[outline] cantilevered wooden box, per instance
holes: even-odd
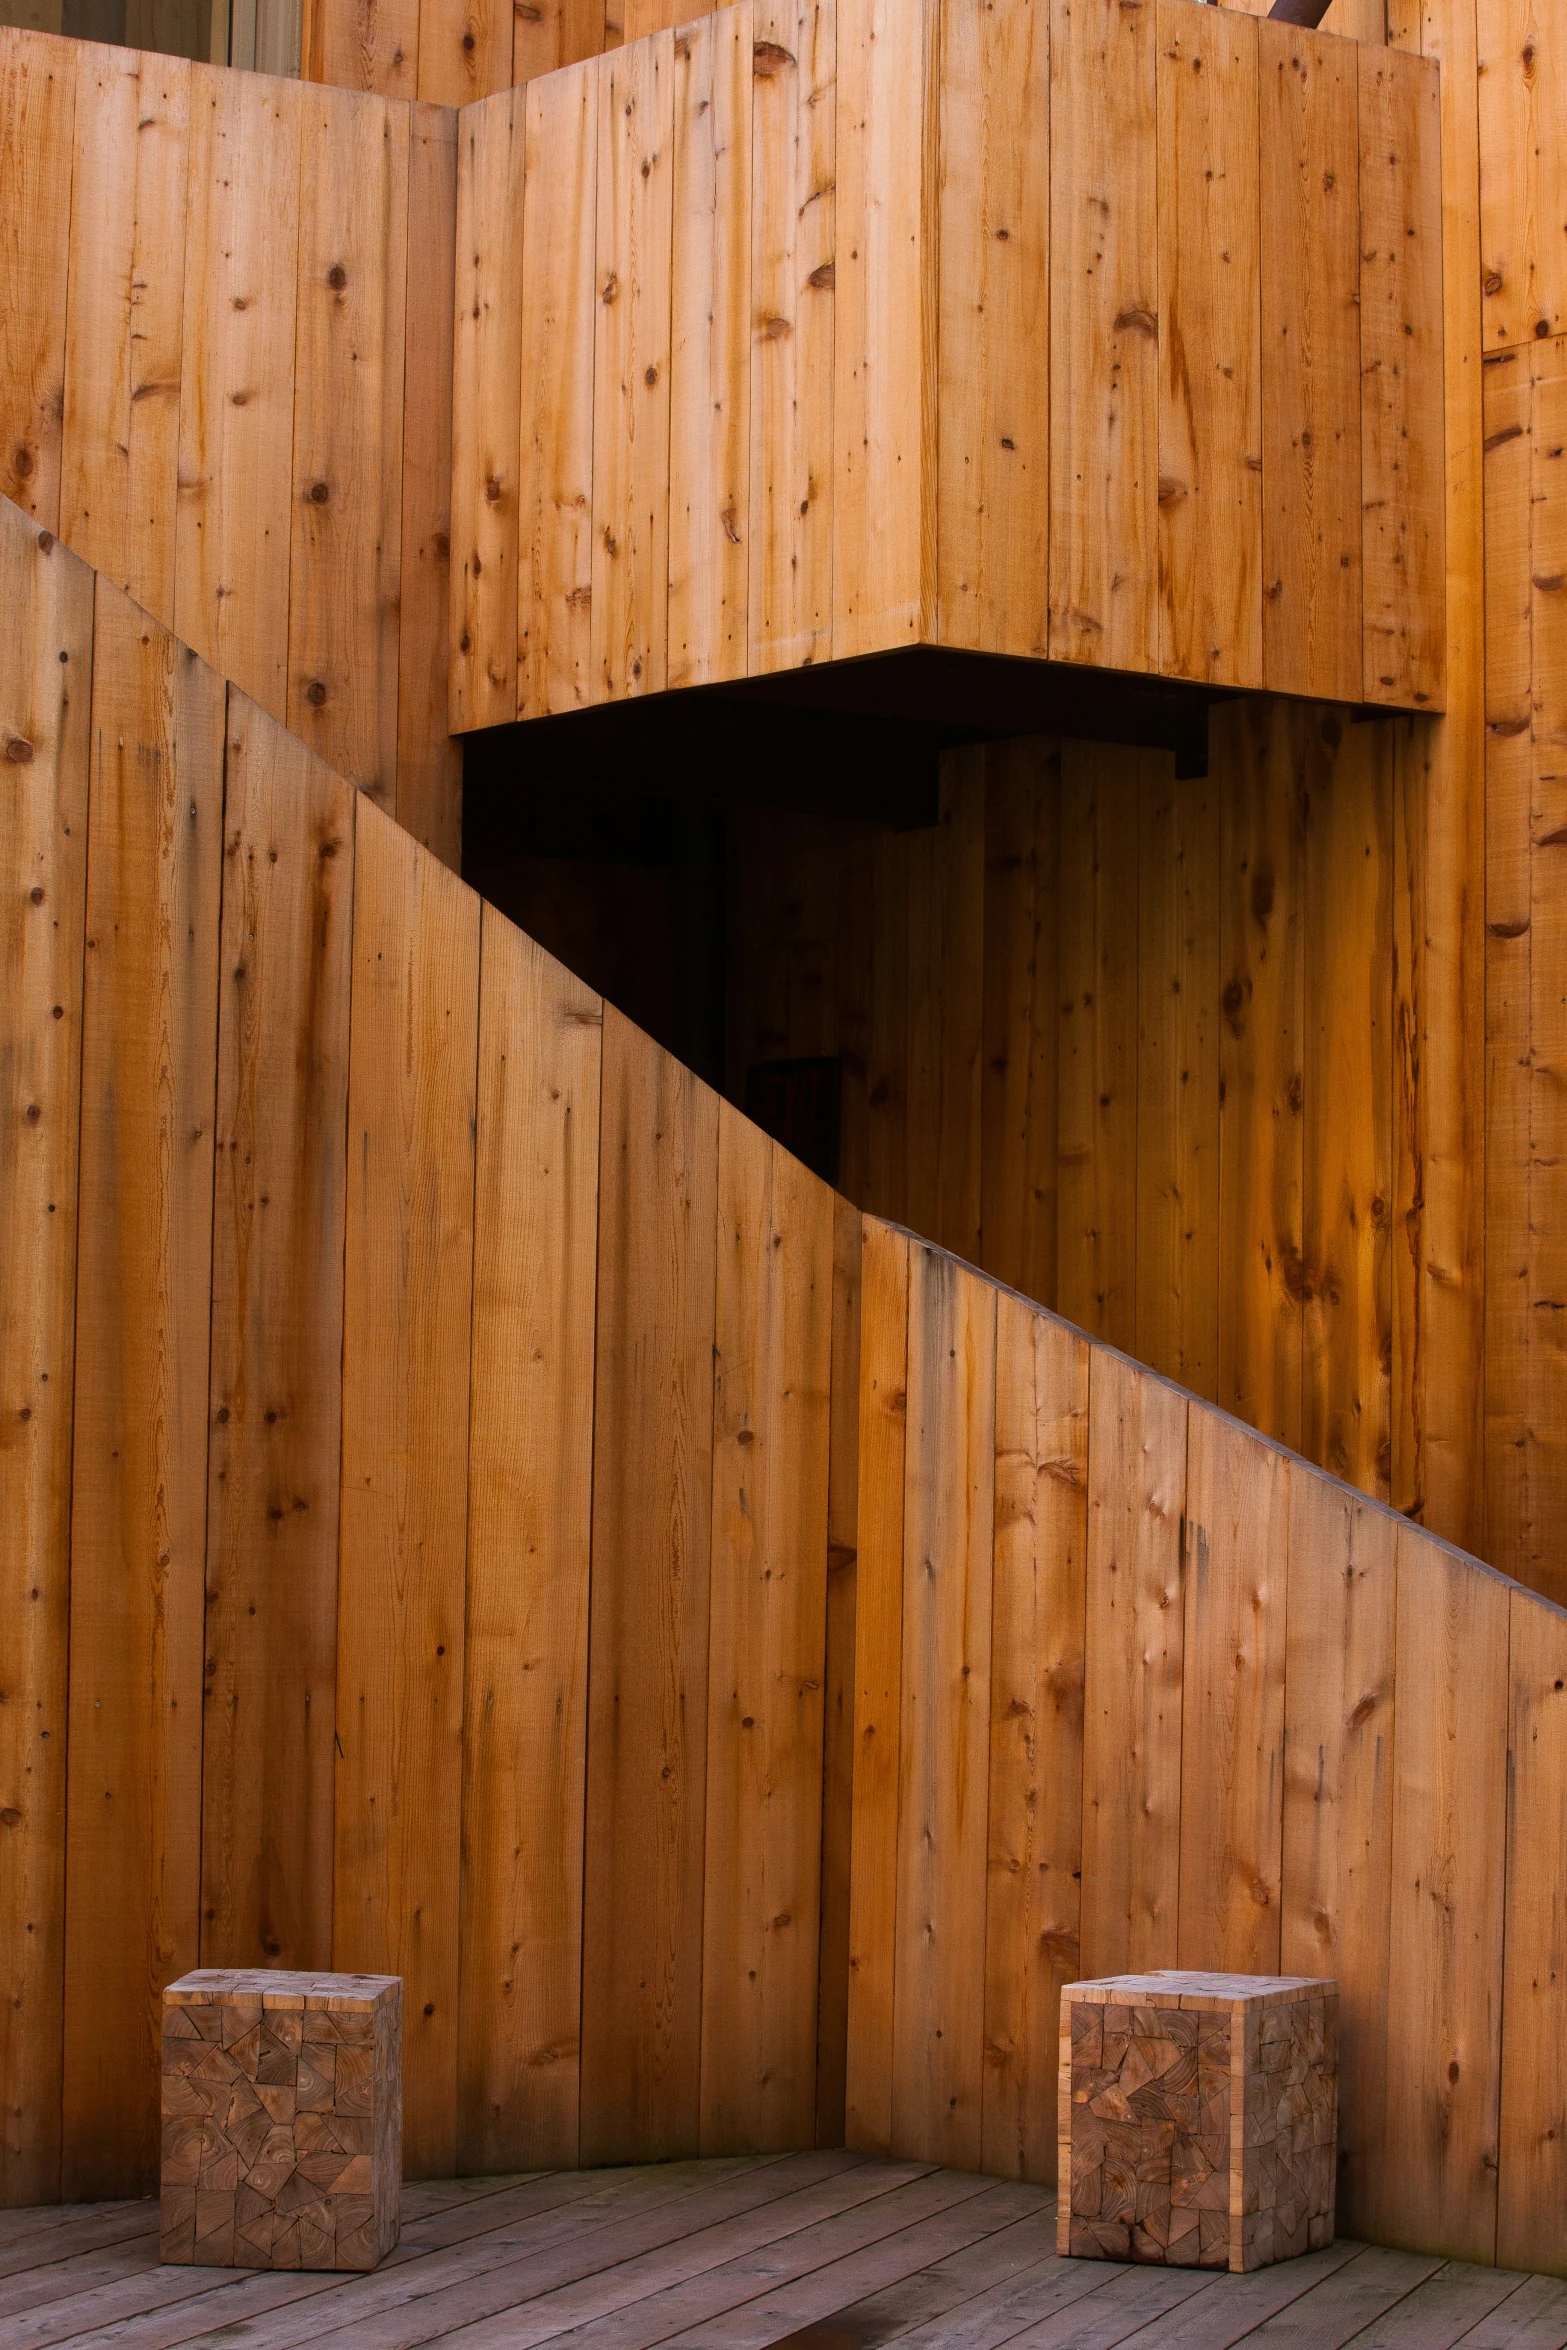
[[[1064,2254],[1246,2271],[1326,2245],[1334,2234],[1337,2085],[1337,1984],[1322,1980],[1163,1971],[1068,1984],[1062,1990],[1059,2092],[1058,2248]]]
[[[1444,419],[1438,75],[1433,61],[1185,0],[808,0],[783,12],[749,0],[465,109],[460,152],[452,554],[452,726],[459,732],[682,686],[753,680],[900,648],[996,657],[1429,711],[1445,700]]]
[[[164,2262],[279,2269],[369,2270],[398,2238],[401,2178],[401,1981],[398,1977],[210,1969],[194,1971],[170,1985],[163,1996],[161,2258]]]

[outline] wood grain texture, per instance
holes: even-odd
[[[0,492],[46,528],[58,530],[77,51],[33,40],[9,25],[0,29],[0,222],[0,316],[5,322],[0,347]]]
[[[1305,792],[1302,1206],[1303,1293],[1300,1445],[1306,1456],[1364,1491],[1388,1497],[1392,1476],[1392,1295],[1391,1290],[1393,927],[1392,754],[1381,728],[1343,725],[1334,714],[1301,714],[1306,758]]]
[[[1233,704],[1211,720],[1212,768],[1221,804],[1220,958],[1220,1245],[1219,1404],[1269,1435],[1298,1449],[1300,1434],[1303,1143],[1302,1110],[1304,784],[1301,721],[1284,703]]]
[[[1091,1354],[1084,1724],[1081,1960],[1085,1974],[1175,1963],[1180,1875],[1184,1591],[1181,1530],[1186,1501],[1187,1398],[1107,1349]],[[1135,1841],[1124,1830],[1130,1817],[1144,1823]]]
[[[275,718],[286,716],[287,689],[301,92],[287,81],[198,66],[192,70],[179,427],[179,484],[171,619],[178,635]]]
[[[1053,0],[1051,15],[1051,425],[1050,650],[1052,657],[1138,670],[1156,670],[1160,661],[1158,494],[1160,393],[1159,193],[1156,154],[1156,11],[1120,9],[1109,0]]]
[[[1443,350],[1436,333],[1443,256],[1440,97],[1439,78],[1429,62],[1367,47],[1359,53],[1361,181],[1361,298],[1363,569],[1366,700],[1437,710],[1446,702],[1445,634],[1431,627],[1445,573],[1444,475],[1430,434],[1420,427],[1439,399]]]
[[[1288,1583],[1291,1466],[1283,1454],[1212,1410],[1193,1405],[1189,1413],[1185,1520],[1185,1665],[1182,1707],[1179,1949],[1182,1966],[1270,1976],[1280,1969],[1280,1908],[1285,1716],[1285,1605]]]
[[[398,584],[400,573],[408,174],[407,120],[379,95],[307,95],[302,104],[293,498],[287,723],[329,766],[391,808],[394,804],[398,733]]]
[[[776,88],[779,75],[758,78],[750,0],[681,29],[675,43],[673,252],[672,256],[668,594],[668,682],[672,687],[744,675],[747,667],[751,438],[753,90]]]
[[[1261,336],[1263,675],[1270,690],[1357,701],[1362,691],[1358,84],[1356,52],[1344,43],[1300,27],[1264,22],[1258,29]]]
[[[995,1458],[996,1295],[992,1286],[933,1249],[911,1245],[903,1560],[904,1577],[893,2036],[892,2140],[916,2158],[968,2170],[979,2166],[982,2146],[985,1958],[983,1936],[973,1930],[985,1907]]]
[[[520,411],[516,393],[521,371],[525,97],[504,89],[464,113],[461,121],[456,234],[457,264],[453,380],[450,726],[453,733],[509,721],[517,709]]]
[[[668,480],[674,133],[674,35],[662,34],[614,53],[599,71],[593,404],[591,667],[595,699],[659,691],[667,676]]]
[[[1392,1838],[1389,1970],[1386,2129],[1381,2217],[1390,2234],[1440,2243],[1454,2257],[1495,2257],[1504,1894],[1504,1843],[1478,1826],[1505,1806],[1508,1732],[1508,1588],[1411,1526],[1398,1534],[1395,1673],[1397,1698]]]
[[[10,1700],[0,1714],[0,1806],[8,1825],[0,1969],[8,1994],[0,2010],[0,2204],[40,2204],[60,2194],[71,1473],[93,599],[92,574],[16,506],[0,505],[0,600],[11,619],[0,645],[0,736],[7,775],[0,1003],[0,1194],[7,1203],[8,1246],[0,1260],[0,1400],[8,1432],[0,1453],[0,1517],[10,1530],[0,1582],[0,1681]]]
[[[67,2199],[145,2191],[156,2172],[158,2003],[163,1984],[196,1959],[199,1903],[202,1641],[224,717],[222,682],[103,578],[95,591],[90,829],[83,1020],[71,1563],[63,2192]]]
[[[593,1439],[593,1353],[603,1006],[596,996],[487,906],[482,916],[466,1621],[458,2164],[476,2172],[576,2164],[579,2138],[578,2065],[581,2025],[582,1880]]]
[[[203,1732],[202,1957],[207,1965],[324,1967],[332,1955],[334,1772],[350,966],[354,848],[352,793],[257,706],[230,690],[226,749],[213,1232],[205,1638],[209,1662]]]
[[[518,716],[562,710],[593,699],[592,626],[592,548],[596,207],[600,67],[585,65],[530,84],[523,104],[529,235],[524,240],[520,351],[524,397],[519,479]]]
[[[822,1791],[822,1842],[817,2010],[816,2143],[832,2147],[845,2142],[854,1754],[855,1667],[857,1631],[860,1378],[864,1218],[844,1198],[834,1196],[829,1422],[828,1518]]]
[[[584,1913],[581,2159],[588,2163],[692,2153],[698,2145],[711,1524],[718,1128],[718,1098],[624,1020],[606,1013],[600,1157],[591,1618]]]
[[[705,2150],[785,2150],[815,2139],[833,1287],[833,1200],[828,1188],[726,1103],[719,1108],[706,1806],[701,2035],[701,2140]]]
[[[1166,765],[1158,753],[1127,754],[1091,744],[1067,743],[1061,761],[1057,998],[1059,1009],[1057,1149],[1057,1257],[1055,1305],[1066,1317],[1114,1345],[1133,1346],[1136,1332],[1138,982],[1135,959],[1122,951],[1128,912],[1138,904],[1138,795],[1143,771],[1161,775]]]
[[[1291,1469],[1289,1499],[1283,1866],[1280,1965],[1287,1972],[1334,1977],[1340,1984],[1339,2224],[1377,2238],[1385,2168],[1394,1728],[1394,1634],[1397,1521],[1322,1479]]]
[[[1047,651],[1050,454],[1050,26],[1047,0],[1026,0],[1004,11],[950,5],[941,10],[938,393],[938,633],[942,642],[1041,658]]]
[[[1135,1341],[1138,1358],[1201,1396],[1214,1397],[1218,1382],[1220,1169],[1219,798],[1210,779],[1176,779],[1171,761],[1153,754],[1137,760],[1137,963]]]
[[[420,101],[457,109],[506,91],[518,77],[514,71],[514,30],[518,13],[508,0],[420,0],[418,15],[418,61],[417,94]]]
[[[937,59],[940,26],[934,0],[904,7],[895,0],[839,0],[837,15],[837,238],[834,337],[833,652],[840,658],[920,640],[934,592],[937,290],[930,218],[930,159],[939,135]]]
[[[306,0],[302,45],[304,79],[349,90],[411,100],[418,94],[420,0]]]
[[[1488,351],[1560,334],[1567,325],[1567,272],[1560,247],[1567,220],[1567,188],[1561,144],[1564,64],[1560,28],[1551,11],[1532,0],[1486,0],[1475,10],[1478,41],[1479,226],[1482,269],[1484,347]]]
[[[868,1217],[863,1236],[854,1727],[853,1814],[846,2093],[846,2144],[866,2153],[887,2153],[892,2143],[894,1987],[901,1730],[910,1255],[908,1236]]]
[[[398,659],[397,821],[456,872],[461,866],[461,749],[448,738],[453,400],[453,339],[446,326],[455,303],[457,120],[452,110],[419,103],[409,117],[409,219],[404,377]]]
[[[190,70],[186,61],[90,45],[78,53],[71,207],[70,280],[77,297],[68,304],[59,528],[73,549],[167,624],[173,618]]]
[[[907,855],[908,895],[907,1064],[905,1098],[904,1212],[911,1227],[972,1263],[980,1255],[983,1007],[983,899],[985,875],[985,767],[983,751],[967,749],[945,754],[939,772],[937,822],[911,838]]]
[[[837,0],[754,0],[750,300],[752,323],[750,359],[749,552],[747,671],[753,674],[808,665],[833,650],[835,198]]]
[[[355,1972],[389,1964],[406,1982],[405,2152],[412,2173],[450,2171],[456,2152],[459,1849],[479,945],[479,900],[360,795],[356,827],[346,1218],[333,1964]]]
[[[1560,1849],[1567,1804],[1567,1624],[1556,1609],[1515,1588],[1509,1596],[1509,1774],[1500,2113],[1497,2262],[1510,2267],[1557,2268],[1561,2256],[1547,2217],[1559,2205],[1564,2159],[1562,2115],[1564,1939],[1567,1935],[1561,1886],[1553,1870],[1538,1866],[1539,1855]]]
[[[981,2166],[991,2172],[1051,2183],[1055,2173],[1056,2127],[1046,2085],[1054,2056],[1062,1985],[1078,1972],[1082,1846],[1083,1714],[1088,1486],[1089,1345],[1064,1325],[1003,1294],[997,1302],[993,1585]]]
[[[1159,224],[1159,666],[1164,673],[1237,685],[1262,685],[1262,427],[1257,144],[1257,26],[1232,8],[1201,15],[1178,0],[1162,0],[1157,12]]]

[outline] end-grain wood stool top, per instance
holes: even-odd
[[[1061,1995],[1058,2250],[1080,2256],[1249,2270],[1329,2244],[1334,2232],[1337,2097],[1337,1984],[1333,1981],[1168,1971],[1066,1984]]]
[[[401,1980],[397,1977],[254,1970],[197,1970],[170,1985],[163,1996],[161,2257],[164,2262],[271,2269],[370,2270],[397,2243],[401,2184]]]

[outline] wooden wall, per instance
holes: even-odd
[[[0,1511],[10,1532],[0,1575],[0,2203],[145,2192],[156,2175],[159,1988],[194,1963],[386,1969],[406,1979],[405,2143],[411,2172],[485,2171],[842,2142],[859,1217],[536,947],[247,697],[13,505],[0,500],[0,774],[5,775],[0,1298]]]
[[[1550,1857],[1560,1849],[1567,1617],[1129,1361],[898,1229],[867,1219],[863,1258],[861,1465],[848,2099],[851,2146],[1046,2181],[1053,2178],[1059,1986],[1076,1975],[1169,1966],[1335,1975],[1341,1984],[1340,2229],[1474,2261],[1563,2270],[1559,2215],[1566,2180],[1556,2065],[1567,2009]]]
[[[1177,0],[1130,14],[1102,0],[1085,10],[820,0],[781,15],[751,0],[487,99],[461,115],[451,590],[453,730],[926,643],[1353,702],[1437,710],[1444,702],[1441,235],[1437,75],[1420,60]]]
[[[460,765],[446,735],[446,638],[456,120],[449,111],[0,28],[0,490],[125,590],[453,866],[460,860]]]

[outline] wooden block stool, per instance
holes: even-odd
[[[1247,2271],[1329,2244],[1334,2234],[1337,2093],[1337,1983],[1323,1980],[1162,1971],[1067,1984],[1062,1991],[1059,2090],[1058,2248],[1062,2254]]]
[[[162,2049],[161,2259],[167,2263],[292,2270],[371,2270],[398,2241],[401,2181],[401,1980],[396,1977],[198,1969],[170,1985],[164,1994]]]

